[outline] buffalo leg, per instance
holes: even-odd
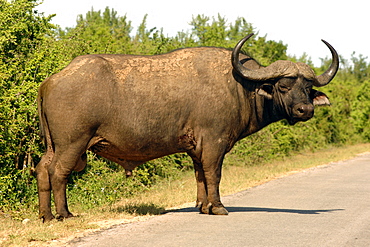
[[[194,167],[196,180],[197,186],[197,196],[196,207],[198,207],[199,208],[201,213],[209,214],[209,208],[207,207],[203,207],[203,205],[208,205],[207,194],[207,187],[203,168],[201,163],[197,158],[193,157],[192,156]]]
[[[71,144],[67,150],[61,151],[56,148],[55,155],[53,161],[50,166],[49,171],[50,179],[53,192],[56,210],[57,214],[56,216],[57,220],[62,220],[65,218],[73,217],[68,208],[67,200],[66,195],[66,191],[67,181],[68,177],[73,170],[79,170],[80,166],[85,163],[84,159],[86,155],[83,155],[85,151],[75,147]]]
[[[203,153],[202,161],[204,173],[204,175],[206,182],[206,189],[207,193],[208,205],[203,205],[203,207],[206,206],[211,209],[210,213],[217,215],[227,215],[228,213],[224,206],[221,202],[220,198],[219,187],[221,179],[221,172],[224,155],[215,155]]]
[[[224,152],[217,153],[211,148],[209,153],[204,148],[202,153],[197,155],[190,153],[188,154],[192,157],[194,165],[197,184],[197,202],[196,206],[200,208],[200,212],[206,214],[227,215],[228,213],[221,202],[220,198],[219,187],[220,182],[221,178],[221,172],[222,164],[224,156]],[[222,155],[218,154],[221,153]]]
[[[52,160],[53,156],[53,152],[48,150],[44,155],[39,163],[36,168],[36,173],[38,190],[39,208],[39,218],[43,220],[43,222],[47,222],[55,218],[51,211],[51,193],[50,178],[48,172],[48,168]]]

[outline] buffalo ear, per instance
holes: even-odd
[[[322,92],[312,89],[311,88],[310,97],[313,101],[313,105],[318,105],[316,106],[325,105],[331,105],[331,104],[327,95]]]
[[[266,99],[271,100],[273,97],[273,86],[270,84],[263,84],[262,86],[258,88],[257,93],[257,94],[265,97]]]

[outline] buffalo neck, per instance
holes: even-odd
[[[239,139],[239,140],[260,130],[270,124],[277,121],[281,120],[282,118],[273,104],[273,101],[267,99],[263,96],[257,94],[257,85],[249,84],[247,87],[243,85],[242,89],[243,93],[239,94],[244,98],[239,102],[242,102],[242,107],[241,105],[242,113],[241,111],[244,126],[243,131]]]

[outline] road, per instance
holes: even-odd
[[[132,247],[139,246],[163,247],[168,246],[203,246],[223,247],[236,246],[336,246],[370,246],[370,154],[365,154],[350,160],[323,166],[285,177],[264,184],[230,196],[223,197],[223,203],[229,211],[229,216],[218,216],[202,215],[194,208],[186,208],[155,217],[143,222],[120,225],[84,238],[77,239],[69,243],[72,246],[128,246]]]

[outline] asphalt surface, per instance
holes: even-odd
[[[223,246],[295,246],[370,246],[370,154],[365,154],[350,160],[316,168],[278,179],[233,195],[221,199],[229,212],[229,216],[200,215],[196,208],[185,208],[146,220],[148,221],[120,225],[80,239],[76,239],[69,243],[70,246],[149,246],[153,247],[160,246],[203,246]]]

